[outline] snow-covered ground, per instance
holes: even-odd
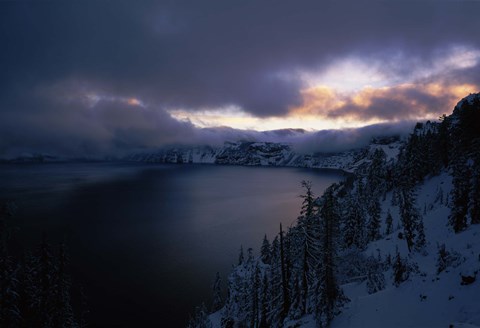
[[[470,225],[466,231],[455,234],[447,223],[450,210],[447,204],[450,190],[452,189],[451,178],[446,172],[426,180],[417,190],[417,205],[423,216],[427,242],[426,254],[412,253],[409,258],[405,240],[398,237],[398,230],[378,241],[371,243],[364,254],[378,256],[379,252],[383,259],[389,254],[394,258],[397,246],[402,257],[408,257],[408,261],[418,265],[418,273],[413,274],[409,279],[397,287],[392,283],[392,270],[386,272],[386,289],[371,295],[367,293],[366,282],[352,283],[342,286],[346,295],[352,301],[347,304],[341,314],[333,320],[330,327],[480,327],[480,278],[470,285],[462,285],[462,276],[477,275],[480,270],[480,225]],[[460,255],[457,263],[437,274],[438,245],[445,244],[445,249],[451,253]],[[389,193],[382,205],[384,218],[389,209],[394,219],[393,228],[399,224],[399,208],[391,205],[392,193]],[[301,327],[310,327],[308,324]]]

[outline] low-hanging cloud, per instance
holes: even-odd
[[[233,104],[258,117],[285,115],[301,101],[302,80],[293,76],[285,79],[282,73],[298,70],[325,70],[335,59],[351,56],[359,58],[379,58],[383,69],[396,77],[406,77],[445,56],[443,50],[457,45],[480,50],[478,10],[479,2],[465,1],[416,2],[394,1],[383,2],[347,1],[334,2],[304,1],[279,3],[246,1],[232,5],[223,1],[134,2],[121,0],[116,2],[102,1],[59,1],[23,2],[7,1],[0,4],[0,31],[2,73],[0,77],[0,97],[6,97],[18,90],[72,78],[80,79],[111,89],[115,94],[132,95],[148,103],[163,107],[179,107],[193,111],[202,108],[216,108]],[[475,66],[476,76],[480,69]]]
[[[2,1],[0,7],[0,155],[11,156],[25,152],[41,152],[79,156],[128,152],[134,149],[148,149],[170,144],[220,144],[225,140],[238,139],[291,141],[303,149],[338,149],[368,138],[366,132],[356,138],[353,130],[322,132],[318,134],[296,133],[288,137],[226,128],[199,129],[189,122],[178,122],[167,111],[174,108],[190,112],[233,106],[255,117],[289,117],[294,111],[332,119],[355,120],[363,124],[379,121],[402,121],[449,112],[454,101],[465,95],[453,89],[463,85],[478,89],[480,82],[478,2],[467,1],[415,2],[398,1],[378,2],[352,1],[328,2],[304,0],[293,2],[243,1],[234,5],[221,0],[160,2],[144,1],[58,1]],[[338,102],[336,90],[330,90],[320,98],[297,72],[317,72],[321,75],[342,58],[353,58],[383,72],[378,79],[390,82],[387,89],[377,86],[344,96]]]

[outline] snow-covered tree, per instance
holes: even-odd
[[[261,258],[263,263],[266,264],[270,264],[271,262],[271,248],[270,243],[268,239],[266,233],[265,235],[262,243],[261,250]]]
[[[204,304],[202,304],[202,305],[195,308],[195,311],[193,316],[191,317],[189,322],[187,326],[189,328],[212,328],[212,324],[209,318],[208,317],[208,313]]]
[[[222,282],[219,271],[218,273],[217,271],[215,278],[212,288],[213,292],[213,297],[211,309],[212,312],[215,312],[222,308],[223,304],[223,300],[221,288],[221,282]]]
[[[392,216],[390,212],[390,210],[388,210],[387,215],[385,221],[386,230],[385,231],[385,235],[390,235],[393,231],[393,220]]]
[[[315,303],[315,313],[318,323],[322,326],[326,326],[339,311],[339,308],[347,301],[337,281],[336,272],[336,262],[339,240],[339,228],[338,224],[340,220],[339,205],[334,194],[334,190],[335,184],[326,190],[322,198],[320,209],[321,229],[320,233],[321,247],[320,251],[321,261],[318,270],[318,279],[316,288]]]
[[[366,283],[368,294],[372,294],[385,289],[385,279],[383,271],[383,266],[381,262],[377,259],[372,256],[367,258],[367,266],[368,270],[367,277],[367,285]]]

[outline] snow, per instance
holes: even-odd
[[[132,161],[168,163],[179,163],[218,164],[239,165],[305,167],[310,168],[342,170],[349,173],[353,173],[361,166],[369,163],[368,156],[378,148],[382,149],[386,153],[388,162],[392,160],[397,156],[402,143],[399,139],[388,143],[380,144],[373,143],[364,149],[355,149],[338,153],[316,153],[304,154],[296,153],[289,144],[264,142],[227,142],[221,147],[198,146],[194,147],[161,149],[156,152],[149,152],[132,154],[124,159]]]
[[[393,259],[397,250],[410,264],[415,263],[418,268],[416,272],[411,273],[409,279],[396,287],[393,283],[392,268],[385,272],[386,288],[373,294],[367,292],[366,281],[352,282],[342,285],[343,292],[350,300],[339,315],[334,318],[329,327],[333,328],[380,327],[428,327],[460,327],[467,328],[480,327],[480,225],[471,225],[463,232],[455,234],[448,224],[448,217],[450,213],[449,195],[453,189],[452,177],[444,170],[440,175],[426,178],[416,189],[418,210],[422,214],[427,242],[424,253],[408,252],[406,241],[398,236],[404,229],[396,229],[400,222],[399,207],[392,205],[393,192],[388,192],[381,205],[383,222],[388,212],[392,214],[394,231],[375,242],[370,243],[364,252],[365,256],[381,256],[384,260],[389,254]],[[444,244],[447,251],[458,256],[457,260],[441,272],[437,273],[438,246]],[[296,327],[311,328],[316,327],[315,317],[307,315],[297,320],[285,322],[285,327]],[[222,310],[209,316],[213,327],[221,327],[220,320]],[[477,276],[477,280],[469,285],[462,284],[462,276]],[[234,271],[239,275],[245,274],[241,266]],[[386,231],[384,221],[381,232]]]
[[[386,273],[387,289],[370,295],[366,291],[365,283],[352,283],[342,286],[345,293],[351,300],[342,313],[333,320],[330,327],[480,327],[480,293],[478,272],[480,272],[480,226],[471,225],[466,231],[456,234],[447,225],[450,210],[444,200],[452,188],[451,177],[444,171],[441,175],[426,180],[417,191],[417,204],[424,218],[425,231],[428,242],[425,255],[416,253],[408,259],[418,264],[419,272],[396,288],[391,282],[391,271]],[[369,245],[365,255],[377,254],[379,250],[383,258],[389,253],[393,256],[397,246],[402,256],[407,257],[406,241],[397,237],[399,231],[395,231],[390,235]],[[464,261],[457,267],[449,267],[438,275],[436,265],[438,248],[436,244],[446,244],[446,251],[456,251],[464,257]],[[386,211],[390,208],[395,228],[399,219],[398,208],[391,205],[391,193],[382,204],[383,210],[382,216],[386,217]],[[461,285],[461,275],[471,275],[477,273],[477,281],[469,285]],[[439,188],[442,188],[444,196],[443,203],[437,197]]]

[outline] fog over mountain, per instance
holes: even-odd
[[[350,1],[332,2],[304,1],[289,3],[245,1],[234,5],[220,1],[131,2],[132,1],[1,1],[0,6],[0,71],[0,156],[5,157],[34,152],[43,152],[67,156],[99,156],[176,143],[217,144],[229,139],[246,138],[296,142],[301,148],[331,151],[364,143],[374,132],[402,131],[406,121],[433,119],[449,111],[463,95],[477,91],[480,83],[480,43],[477,32],[480,28],[477,1]],[[239,131],[245,129],[259,131],[277,129],[266,124],[270,120],[282,121],[281,128],[328,130],[319,133],[279,137],[275,134]],[[355,130],[335,131],[339,129],[366,126],[378,123],[388,124]],[[218,122],[204,115],[205,111],[219,113]],[[227,126],[234,129],[198,129],[198,127]],[[232,116],[231,107],[239,116]]]

